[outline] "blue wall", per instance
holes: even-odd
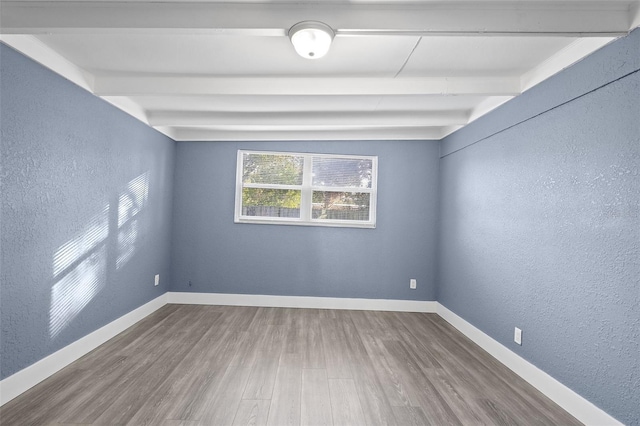
[[[640,425],[640,108],[640,30],[603,49],[442,141],[438,293],[439,302],[626,424]],[[522,347],[513,343],[514,325],[524,330]]]
[[[439,147],[436,141],[376,141],[372,142],[284,142],[280,143],[180,142],[177,146],[172,263],[172,291],[180,291],[396,299],[435,300],[435,257]],[[233,223],[237,149],[245,149],[373,155],[379,156],[377,229],[364,229],[244,224]],[[418,279],[418,290],[409,290],[409,278]]]
[[[0,44],[1,102],[1,237],[0,261],[1,379],[11,375],[167,291],[169,280],[169,269],[172,190],[175,153],[175,142],[4,45]],[[161,273],[161,286],[153,287],[154,276]]]

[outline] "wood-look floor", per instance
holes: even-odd
[[[580,423],[502,365],[435,314],[273,308],[167,305],[161,309],[1,408],[0,423],[5,426],[47,424],[220,425],[456,425],[572,425]]]

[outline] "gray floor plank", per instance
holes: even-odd
[[[397,421],[399,425],[408,426],[429,426],[433,424],[429,421],[420,407],[403,406],[401,407],[393,407],[393,411],[395,415]]]
[[[329,379],[329,389],[331,402],[333,421],[333,425],[367,425],[357,392],[355,384],[353,379]]]
[[[239,405],[234,419],[233,426],[263,426],[267,424],[268,415],[269,411],[270,401],[266,400],[242,400]]]
[[[267,424],[273,426],[287,426],[300,425],[301,417],[301,398],[302,376],[302,359],[301,354],[283,352],[281,355],[272,398],[270,406],[269,415]]]
[[[392,408],[383,390],[373,367],[368,361],[368,359],[364,359],[360,362],[352,365],[352,370],[354,374],[354,381],[356,389],[363,411],[367,425],[385,425],[389,426],[396,425],[395,417],[393,413]]]
[[[302,374],[301,418],[301,424],[309,426],[328,426],[333,424],[331,405],[327,373],[325,369],[303,369]]]
[[[381,355],[375,355],[370,357],[370,362],[371,362],[387,398],[391,406],[408,406],[412,405],[410,397],[405,383],[395,365],[390,364],[386,357]]]
[[[155,424],[159,426],[199,426],[198,422],[183,420],[176,420],[164,419]]]
[[[312,309],[303,310],[303,322],[302,326],[304,331],[303,336],[305,343],[303,346],[303,368],[326,368],[324,349],[322,340],[320,324],[320,317],[319,310]]]
[[[258,353],[243,395],[243,399],[254,400],[262,400],[266,399],[270,400],[272,396],[280,359],[280,352],[261,352]]]
[[[173,371],[183,360],[185,356],[202,337],[209,326],[203,326],[201,321],[202,315],[196,315],[189,325],[183,325],[183,333],[165,337],[167,344],[162,346],[162,352],[160,356],[154,359],[153,365],[133,378],[127,387],[120,389],[121,393],[101,415],[92,422],[95,424],[127,424],[145,404],[150,396],[160,388],[161,388]]]
[[[152,425],[164,419],[171,418],[173,408],[175,407],[173,401],[182,401],[192,399],[196,401],[200,400],[199,395],[198,379],[204,377],[211,378],[211,367],[208,362],[209,340],[210,336],[217,333],[216,328],[219,324],[221,312],[210,311],[199,319],[198,324],[204,331],[202,338],[195,343],[190,345],[188,352],[163,383],[151,393],[144,404],[129,423],[142,425],[147,424]],[[193,398],[186,398],[185,395],[193,395]]]
[[[338,313],[338,320],[345,337],[347,346],[351,372],[354,378],[354,382],[364,414],[366,424],[373,425],[395,425],[395,418],[387,398],[384,392],[381,388],[379,380],[374,368],[369,354],[353,319],[352,313],[348,311],[342,311]]]
[[[413,406],[420,406],[427,417],[432,423],[440,425],[459,425],[461,423],[457,416],[430,382],[423,372],[418,364],[415,360],[415,354],[400,341],[385,341],[384,344],[388,352],[390,362],[394,364],[401,377],[402,381],[407,384],[407,388]]]
[[[106,410],[110,410],[113,406],[123,405],[127,407],[116,414],[122,423],[128,422],[143,403],[142,397],[144,393],[137,385],[147,386],[145,377],[152,377],[163,362],[171,362],[171,366],[166,366],[168,373],[175,367],[175,363],[180,360],[174,357],[183,353],[182,349],[173,351],[169,348],[179,348],[181,340],[171,337],[182,335],[179,330],[190,329],[190,325],[203,311],[194,307],[182,305],[170,315],[166,317],[154,328],[154,332],[149,334],[145,333],[141,339],[137,339],[132,345],[126,345],[122,351],[116,352],[112,356],[126,356],[125,361],[118,367],[109,372],[105,377],[95,381],[91,391],[81,395],[74,401],[74,405],[65,410],[61,418],[63,422],[100,424],[99,422],[114,422],[112,418],[102,417]],[[88,361],[88,368],[98,377],[101,373],[103,366],[99,361],[97,366]],[[134,401],[130,404],[122,399],[124,394],[131,394],[136,395]],[[163,374],[153,379],[155,384],[167,374]],[[146,350],[134,350],[135,345],[142,345]],[[116,341],[112,344],[119,346]]]
[[[342,328],[336,319],[320,320],[321,334],[325,358],[325,364],[329,378],[352,378],[352,374],[350,366],[350,362],[347,343]]]
[[[200,423],[206,425],[232,425],[237,411],[242,399],[242,395],[244,391],[251,369],[250,367],[239,365],[230,365],[225,372],[216,391],[211,400],[207,401],[207,405],[200,419]]]

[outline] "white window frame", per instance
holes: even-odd
[[[271,224],[313,226],[371,228],[376,228],[377,184],[378,156],[330,154],[304,153],[271,151],[238,150],[237,155],[234,223]],[[300,156],[304,158],[303,175],[302,185],[254,184],[243,184],[243,158],[244,154]],[[313,158],[325,158],[332,158],[368,160],[372,161],[371,188],[312,186],[312,177]],[[242,189],[250,187],[276,189],[293,189],[301,191],[300,218],[274,217],[262,217],[242,215]],[[370,194],[369,203],[369,221],[357,220],[312,219],[312,197],[313,191],[348,192],[366,193]]]

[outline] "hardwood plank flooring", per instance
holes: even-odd
[[[272,426],[282,426],[299,425],[301,417],[302,363],[301,355],[297,353],[282,353],[280,359],[273,394],[267,425]]]
[[[435,314],[183,305],[167,305],[59,372],[0,408],[0,422],[3,426],[22,425],[65,425],[76,424],[198,426],[266,425],[521,425],[580,425],[578,421],[509,370]]]
[[[329,387],[333,419],[334,425],[364,425],[366,423],[355,384],[353,379],[329,379]]]
[[[251,400],[243,399],[240,403],[234,419],[233,426],[264,426],[267,424],[270,402],[269,400]]]
[[[325,369],[303,369],[302,380],[301,424],[311,426],[328,426],[333,425],[332,414],[327,374]]]

